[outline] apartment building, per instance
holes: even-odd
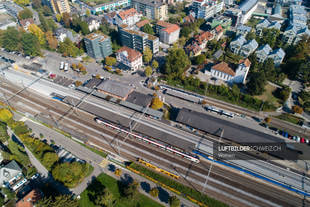
[[[117,25],[120,25],[125,24],[129,26],[132,26],[141,20],[142,14],[137,12],[136,9],[132,8],[131,8],[118,12],[117,16],[116,14],[115,17],[115,21]]]
[[[69,13],[71,12],[69,2],[68,4],[68,0],[48,0],[48,3],[52,9],[54,13],[58,14]]]
[[[132,0],[132,7],[136,9],[138,12],[144,14],[142,15],[150,19],[164,20],[168,19],[168,6],[164,3],[162,1],[156,0]]]
[[[136,31],[132,29],[126,25],[120,25],[119,28],[119,32],[121,43],[122,45],[136,50],[142,53],[146,49],[144,48],[148,47],[152,50],[153,54],[157,53],[159,50],[159,38],[154,36],[140,31]]]
[[[178,40],[179,38],[180,28],[178,25],[165,22],[160,20],[156,24],[156,32],[159,36],[160,37],[160,41],[167,44],[172,44]]]
[[[91,33],[84,38],[85,45],[88,56],[92,57],[96,59],[101,59],[106,57],[112,54],[112,46],[110,37],[109,37],[105,35],[101,35],[93,33]]]
[[[195,18],[209,19],[210,18],[214,16],[218,13],[223,10],[224,4],[224,2],[222,1],[204,0],[194,0],[192,3],[191,8],[194,14],[195,14]]]

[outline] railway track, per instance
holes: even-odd
[[[254,181],[249,182],[249,179],[243,179],[243,177],[238,174],[229,172],[227,176],[227,171],[219,167],[214,167],[211,173],[211,178],[222,181],[231,185],[233,185],[245,191],[250,192],[255,195],[259,195],[264,199],[271,200],[281,206],[300,206],[303,200],[296,200],[296,196],[289,196],[289,194],[279,195],[279,190],[275,188],[270,188],[270,187]],[[189,166],[190,163],[179,159],[178,157],[172,157],[172,155],[162,152],[154,150],[154,148],[147,146],[129,139],[128,138],[127,143],[138,148],[156,155],[157,159],[155,159],[146,154],[143,155],[160,164],[169,169],[171,168],[170,163],[175,163],[181,166]],[[122,141],[125,138],[119,134],[117,135],[109,130],[97,125],[92,119],[92,116],[86,116],[83,112],[83,120],[81,117],[77,117],[73,114],[68,115],[68,118],[75,120],[82,124],[104,133]],[[48,104],[44,101],[33,98],[36,96],[30,96],[23,93],[18,95],[30,101],[30,104],[34,102],[46,109],[47,108],[53,112],[63,114],[65,112],[57,107],[52,107],[56,103],[53,101],[48,101],[54,103],[54,104]],[[100,137],[100,139],[89,138],[91,141],[100,145],[103,145],[108,148],[112,148],[110,144],[103,144],[103,137],[99,132],[99,134],[85,128],[81,129],[86,132],[91,137]],[[202,161],[200,165],[204,167],[196,166],[191,166],[191,170],[200,174],[205,175],[207,174],[210,164],[209,162]],[[176,167],[180,173],[186,175],[191,178],[196,179],[200,182],[204,182],[204,178],[194,173],[190,172],[189,173],[180,168]],[[61,109],[70,109],[66,105],[59,103]],[[133,151],[137,149],[129,148],[126,144],[126,149]],[[183,178],[182,182],[188,185],[188,181]],[[212,180],[209,184],[218,187]],[[169,163],[164,162],[158,160],[169,160]],[[135,151],[136,154],[141,154],[141,152]],[[228,192],[231,193],[236,194],[236,192],[232,192]],[[249,199],[247,196],[243,199]],[[229,191],[226,187],[224,190]],[[37,106],[33,106],[31,107],[37,108]],[[85,117],[89,118],[85,121]],[[237,196],[242,196],[237,193]],[[12,92],[15,90],[11,88]],[[110,143],[113,141],[110,139]],[[159,156],[162,159],[158,159]],[[296,202],[292,202],[293,199]],[[261,205],[264,206],[269,206],[267,205]],[[18,97],[15,98],[18,100]],[[248,187],[251,186],[252,188]]]

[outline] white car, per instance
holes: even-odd
[[[64,62],[61,62],[60,65],[60,70],[64,69]]]
[[[64,67],[64,71],[68,71],[69,66],[68,63],[65,63]]]

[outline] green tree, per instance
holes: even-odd
[[[0,206],[3,206],[4,204],[4,197],[1,193],[0,195]]]
[[[103,191],[96,194],[95,197],[94,203],[99,206],[112,207],[114,206],[115,199],[112,193],[111,193],[106,187]]]
[[[24,9],[18,13],[18,19],[21,20],[31,18],[33,18],[33,14],[31,10],[27,8]]]
[[[143,60],[145,63],[149,63],[152,59],[152,54],[153,56],[151,49],[148,47],[147,46],[143,52]]]
[[[173,48],[171,49],[170,49],[167,56],[166,57],[166,61],[164,69],[165,74],[174,74],[178,76],[180,76],[191,64],[191,63],[188,57],[183,49],[179,48]]]
[[[138,193],[138,188],[139,184],[135,181],[131,182],[133,183],[127,184],[129,185],[125,187],[124,191],[124,195],[129,198],[132,199],[136,198],[136,197]]]
[[[264,92],[265,88],[264,90],[267,81],[265,76],[263,72],[256,72],[251,74],[250,73],[250,77],[248,82],[246,86],[247,86],[247,91],[248,89],[249,94],[254,95],[260,95]]]
[[[21,49],[20,39],[21,37],[19,31],[12,27],[10,27],[4,32],[3,37],[3,47],[8,50],[11,51],[17,51]]]
[[[255,32],[250,32],[246,35],[246,39],[249,40],[256,39],[256,36]]]
[[[171,207],[179,207],[180,205],[180,200],[175,196],[173,196],[169,198],[169,203]]]
[[[153,98],[151,104],[151,108],[157,110],[162,108],[163,107],[163,103],[160,99],[160,98],[156,96],[156,97]]]
[[[195,63],[198,65],[203,64],[205,62],[206,58],[206,56],[202,54],[201,54],[195,57]]]
[[[117,61],[116,58],[112,57],[109,57],[109,56],[105,58],[105,64],[111,66],[115,65]]]
[[[42,10],[44,15],[47,16],[52,16],[53,14],[53,13],[50,7],[46,5],[43,6],[43,10]]]
[[[70,195],[59,195],[54,198],[52,197],[44,198],[38,201],[36,204],[37,207],[78,207],[79,205],[77,200],[72,198],[72,196]]]
[[[152,63],[152,67],[155,69],[157,69],[159,66],[158,62],[155,60],[153,60]]]
[[[142,31],[148,34],[154,35],[154,31],[150,24],[146,24],[145,26],[144,24]]]
[[[159,191],[157,187],[155,187],[151,189],[149,193],[150,193],[150,195],[154,197],[158,197],[159,193]]]
[[[240,90],[237,84],[233,84],[232,89],[232,93],[234,97],[238,100],[240,95]]]
[[[26,6],[30,4],[30,0],[14,0],[15,3],[21,6]]]
[[[42,1],[40,0],[32,0],[32,6],[34,9],[38,9],[42,8]]]
[[[62,16],[60,14],[56,14],[56,18],[57,22],[60,22],[62,20]]]
[[[82,181],[82,180],[87,174],[90,170],[89,171],[90,166],[88,164],[84,164],[77,162],[67,163],[69,162],[66,162],[62,163],[57,163],[53,169],[52,170],[52,175],[54,179],[62,183],[67,187],[70,188],[75,187],[78,183]]]
[[[181,29],[180,34],[180,36],[183,37],[188,38],[192,31],[190,28],[191,27],[185,26]]]
[[[81,30],[83,35],[86,35],[90,33],[87,22],[83,21],[82,20],[79,24],[79,26]]]
[[[81,54],[81,52],[73,43],[69,38],[66,38],[64,41],[59,44],[59,52],[63,54],[65,56],[77,57],[77,56]]]
[[[40,55],[41,53],[40,49],[40,44],[36,36],[30,33],[24,33],[22,36],[21,43],[22,41],[22,47],[25,55],[36,56]]]
[[[149,66],[148,65],[145,69],[144,73],[146,77],[147,76],[148,77],[152,75],[152,68]]]
[[[47,169],[48,170],[50,171],[52,166],[57,162],[59,158],[58,159],[58,155],[54,152],[46,152],[43,154],[42,163]]]
[[[41,29],[45,32],[49,31],[50,29],[46,19],[41,11],[40,13],[39,11],[39,19],[41,24],[40,25]]]

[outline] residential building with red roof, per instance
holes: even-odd
[[[26,31],[28,31],[28,27],[32,24],[34,24],[34,22],[33,18],[29,18],[25,19],[19,20],[19,22],[21,26]]]
[[[156,24],[156,33],[159,34],[159,38],[161,42],[168,44],[172,44],[175,42],[179,39],[180,28],[178,25],[174,24],[173,24],[159,20]]]
[[[200,54],[201,54],[201,52],[206,46],[208,42],[214,38],[214,36],[211,32],[207,31],[208,32],[203,32],[197,35],[195,35],[193,40],[190,44],[186,46],[185,51],[191,56],[196,56]]]
[[[115,21],[117,25],[125,24],[129,26],[133,26],[134,25],[138,22],[139,22],[142,16],[143,16],[142,14],[137,12],[135,8],[131,8],[129,9],[123,10],[119,12],[118,13],[115,17]]]
[[[21,199],[16,203],[16,207],[35,207],[36,202],[40,200],[42,197],[42,192],[40,190],[36,189],[35,189],[31,191],[26,195],[26,196]]]
[[[140,21],[136,23],[136,27],[139,29],[140,29],[145,26],[145,25],[150,23],[149,20],[145,19],[145,20]]]
[[[221,25],[218,25],[218,26],[214,28],[211,32],[214,36],[216,40],[218,40],[223,36],[224,32],[224,30]]]
[[[138,51],[133,49],[126,46],[124,46],[118,50],[116,55],[117,61],[128,67],[131,71],[135,71],[141,68],[143,64],[142,59],[142,54]]]

